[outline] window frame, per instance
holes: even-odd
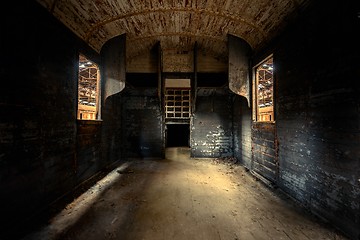
[[[274,59],[273,54],[270,54],[253,67],[252,86],[252,92],[253,116],[253,120],[254,122],[265,123],[275,123],[276,119],[275,106],[275,82]],[[272,64],[271,68],[272,72],[272,111],[270,115],[271,120],[263,120],[259,119],[259,107],[260,109],[258,102],[258,79],[259,81],[258,72],[258,68],[263,65],[271,59],[272,60]]]
[[[76,118],[77,120],[86,121],[95,121],[100,120],[101,122],[101,77],[100,66],[94,61],[89,58],[84,54],[82,53],[78,53],[78,57],[77,76],[77,99]],[[79,69],[81,68],[81,63],[84,62],[88,62],[90,67],[87,68],[96,68],[96,75],[95,106],[95,111],[94,109],[95,116],[92,118],[81,118],[82,114],[80,110],[80,106],[86,106],[88,105],[82,104],[80,104],[80,99],[79,101],[80,95],[80,74],[83,70]],[[89,79],[91,78],[90,75],[90,71],[89,74]],[[84,59],[87,61],[82,61],[82,59]],[[93,110],[89,110],[90,112]]]
[[[166,88],[165,91],[165,99],[164,103],[165,111],[165,119],[169,120],[180,119],[190,119],[191,113],[191,88]]]

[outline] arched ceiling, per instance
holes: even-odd
[[[181,51],[187,51],[193,49],[194,43],[197,42],[199,49],[216,57],[227,57],[227,33],[237,36],[248,42],[253,49],[258,48],[273,38],[291,19],[295,18],[303,7],[307,4],[309,0],[175,0],[36,0],[94,49],[99,52],[103,44],[108,40],[116,36],[126,33],[127,37],[127,57],[131,58],[151,49],[159,40],[163,49],[171,49]]]

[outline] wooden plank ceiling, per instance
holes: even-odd
[[[296,17],[310,0],[90,0],[36,0],[94,49],[98,52],[106,41],[116,36],[127,33],[127,59],[140,55],[145,51],[149,51],[159,40],[163,49],[171,49],[179,51],[185,51],[192,50],[196,41],[200,50],[219,58],[227,58],[227,33],[240,37],[249,43],[253,49],[257,49],[270,40],[292,19]]]

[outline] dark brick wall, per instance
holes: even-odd
[[[360,56],[360,37],[353,32],[360,29],[359,6],[358,1],[336,1],[328,2],[320,1],[312,4],[303,19],[294,24],[268,49],[274,52],[275,76],[277,88],[276,105],[276,131],[279,143],[279,150],[278,154],[279,166],[278,185],[285,191],[304,204],[307,208],[323,217],[354,239],[359,239],[360,235],[360,147],[360,97],[359,87],[360,72],[359,68]],[[265,171],[260,172],[266,176]]]
[[[295,24],[265,51],[274,53],[276,87],[276,122],[273,129],[251,124],[251,113],[243,98],[236,96],[234,102],[228,90],[213,88],[199,89],[196,109],[191,125],[191,154],[195,157],[219,157],[236,155],[246,167],[254,168],[254,162],[260,163],[261,157],[252,159],[251,148],[255,143],[261,151],[260,138],[266,138],[276,151],[275,139],[278,139],[278,173],[270,174],[258,167],[257,172],[277,182],[278,186],[316,213],[324,217],[355,239],[359,239],[360,165],[360,98],[359,85],[360,39],[356,32],[360,27],[358,1],[314,1],[306,16]],[[10,231],[14,234],[21,232],[24,223],[50,203],[73,189],[81,182],[115,161],[125,157],[162,157],[164,142],[161,109],[156,89],[129,89],[108,97],[103,104],[102,123],[76,122],[77,72],[77,58],[79,50],[96,62],[99,56],[84,45],[77,37],[51,17],[42,7],[30,0],[21,4],[9,3],[1,17],[0,60],[0,169],[0,223],[3,235]],[[252,146],[249,139],[253,135]],[[257,59],[264,55],[259,53]]]
[[[100,155],[99,143],[100,135],[98,125],[77,124],[76,118],[77,96],[77,77],[78,55],[79,51],[84,53],[94,61],[98,61],[98,55],[88,48],[78,38],[52,17],[39,5],[31,0],[20,4],[9,3],[1,16],[0,77],[1,81],[0,94],[0,211],[1,239],[5,239],[8,232],[12,232],[11,239],[16,239],[16,235],[21,233],[28,225],[36,219],[32,218],[44,210],[52,202],[70,191],[82,181],[99,171],[100,167],[98,163]]]
[[[78,120],[77,125],[76,151],[76,155],[74,163],[77,181],[81,182],[88,179],[95,173],[100,169],[101,169],[106,165],[102,162],[101,153],[101,145],[102,121],[96,121]]]
[[[273,123],[253,122],[252,127],[251,143],[252,155],[252,165],[251,170],[261,175],[272,182],[276,183],[278,176],[278,159],[277,154],[278,150],[276,134],[276,125]]]
[[[246,98],[236,95],[234,95],[233,106],[233,126],[234,150],[234,155],[242,165],[244,165],[247,169],[251,169],[252,163],[252,158],[251,143],[252,145],[251,136],[251,123],[252,125],[251,116],[251,110],[248,106],[248,103]]]
[[[232,118],[232,102],[230,92],[228,89],[214,88],[198,88],[198,93],[196,103],[196,110],[193,114],[192,122],[190,124],[190,134],[191,156],[194,157],[226,157],[233,156]]]
[[[122,92],[113,95],[108,97],[103,104],[102,111],[102,138],[101,142],[102,146],[102,160],[107,166],[113,162],[121,160],[122,156],[121,148],[122,140],[122,135],[123,133],[121,127],[122,121],[122,104],[121,106],[122,97],[121,96]]]
[[[150,89],[144,89],[126,88],[122,93],[122,123],[121,127],[123,132],[122,137],[123,158],[162,158],[164,155],[164,136],[161,110],[159,97],[158,97],[156,88]]]

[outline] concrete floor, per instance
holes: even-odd
[[[168,148],[165,160],[134,160],[124,163],[70,204],[58,215],[51,220],[50,224],[27,236],[25,240],[56,239],[86,240],[115,239],[136,240],[140,239],[157,240],[193,240],[230,240],[242,239],[246,240],[275,239],[346,239],[337,232],[306,212],[277,190],[267,188],[242,167],[237,165],[225,164],[209,159],[190,159],[189,150],[185,148]]]

